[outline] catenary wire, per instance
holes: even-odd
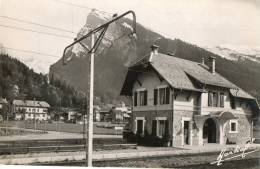
[[[20,30],[24,31],[37,33],[42,34],[53,36],[58,37],[70,39],[72,39],[75,37],[63,35],[52,33],[45,32],[29,29],[20,27],[8,25],[4,25],[0,24],[0,27],[4,27],[6,28]]]
[[[1,18],[10,19],[8,20],[13,20],[15,21],[24,23],[34,25],[43,27],[55,30],[66,32],[73,34],[77,34],[76,32],[61,28],[57,27],[55,27],[51,26],[38,23],[25,20],[13,17],[5,16],[0,16]]]
[[[36,54],[40,55],[49,56],[56,58],[61,58],[61,56],[49,54],[48,53],[44,53],[35,51],[27,50],[14,48],[3,46],[4,49],[18,51],[28,53]]]
[[[76,4],[69,2],[61,0],[51,0],[56,2],[59,3],[66,4],[72,6],[80,8],[92,10],[93,9],[95,8],[93,8],[83,5]],[[102,10],[94,9],[97,11],[104,13],[106,13],[112,15],[113,15],[113,13]]]

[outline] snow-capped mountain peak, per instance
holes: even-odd
[[[260,49],[256,48],[246,47],[226,46],[217,46],[213,47],[203,47],[207,50],[211,52],[229,60],[240,61],[242,61],[246,59],[256,62],[260,63]]]

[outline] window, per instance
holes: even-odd
[[[147,105],[147,91],[140,91],[139,94],[139,104],[140,106],[144,106]]]
[[[230,120],[230,133],[237,133],[238,131],[238,124],[237,120]]]
[[[158,126],[159,124],[158,129],[158,136],[162,137],[164,135],[168,133],[168,121],[166,120],[161,120],[157,121],[159,122]]]
[[[159,88],[159,104],[162,104],[160,105],[165,104],[169,104],[169,96],[170,94],[169,87],[165,87],[167,88]]]
[[[211,107],[224,107],[224,93],[221,93],[209,91],[208,96],[208,106]]]
[[[146,106],[147,104],[147,90],[141,90],[143,91],[134,92],[134,106]]]
[[[144,134],[145,119],[144,117],[136,117],[135,121],[136,125],[135,124],[136,128],[136,134],[139,135],[139,136]]]
[[[214,92],[213,93],[213,107],[218,107],[218,93]]]

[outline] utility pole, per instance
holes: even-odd
[[[93,97],[94,93],[93,89],[94,79],[94,51],[91,51],[90,62],[90,85],[89,102],[89,109],[88,126],[88,167],[92,167],[92,162],[93,140]],[[95,47],[94,46],[94,38],[95,34],[92,34],[91,37],[91,48]]]
[[[132,31],[129,35],[135,37],[136,31],[136,16],[134,12],[130,10],[126,12],[119,16],[117,16],[117,14],[113,15],[113,19],[102,25],[92,30],[91,30],[85,35],[78,39],[75,39],[73,43],[72,43],[66,47],[65,48],[63,52],[63,63],[65,66],[65,55],[67,50],[74,45],[78,43],[84,47],[90,54],[90,80],[89,101],[89,105],[88,124],[88,141],[86,141],[86,144],[88,144],[88,152],[86,149],[86,156],[88,163],[88,167],[92,167],[92,161],[93,141],[93,98],[94,92],[93,94],[94,74],[94,55],[106,32],[110,24],[129,14],[132,14],[133,18],[133,22]],[[84,45],[81,41],[91,36],[91,46],[90,48]],[[95,42],[94,37],[95,33],[99,32],[100,30],[101,32],[98,36],[96,41]]]

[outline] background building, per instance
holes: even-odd
[[[43,101],[25,100],[14,100],[13,103],[13,108],[15,115],[15,120],[33,120],[35,117],[35,119],[40,121],[47,120],[48,118],[48,111],[50,107],[50,106],[47,102]]]

